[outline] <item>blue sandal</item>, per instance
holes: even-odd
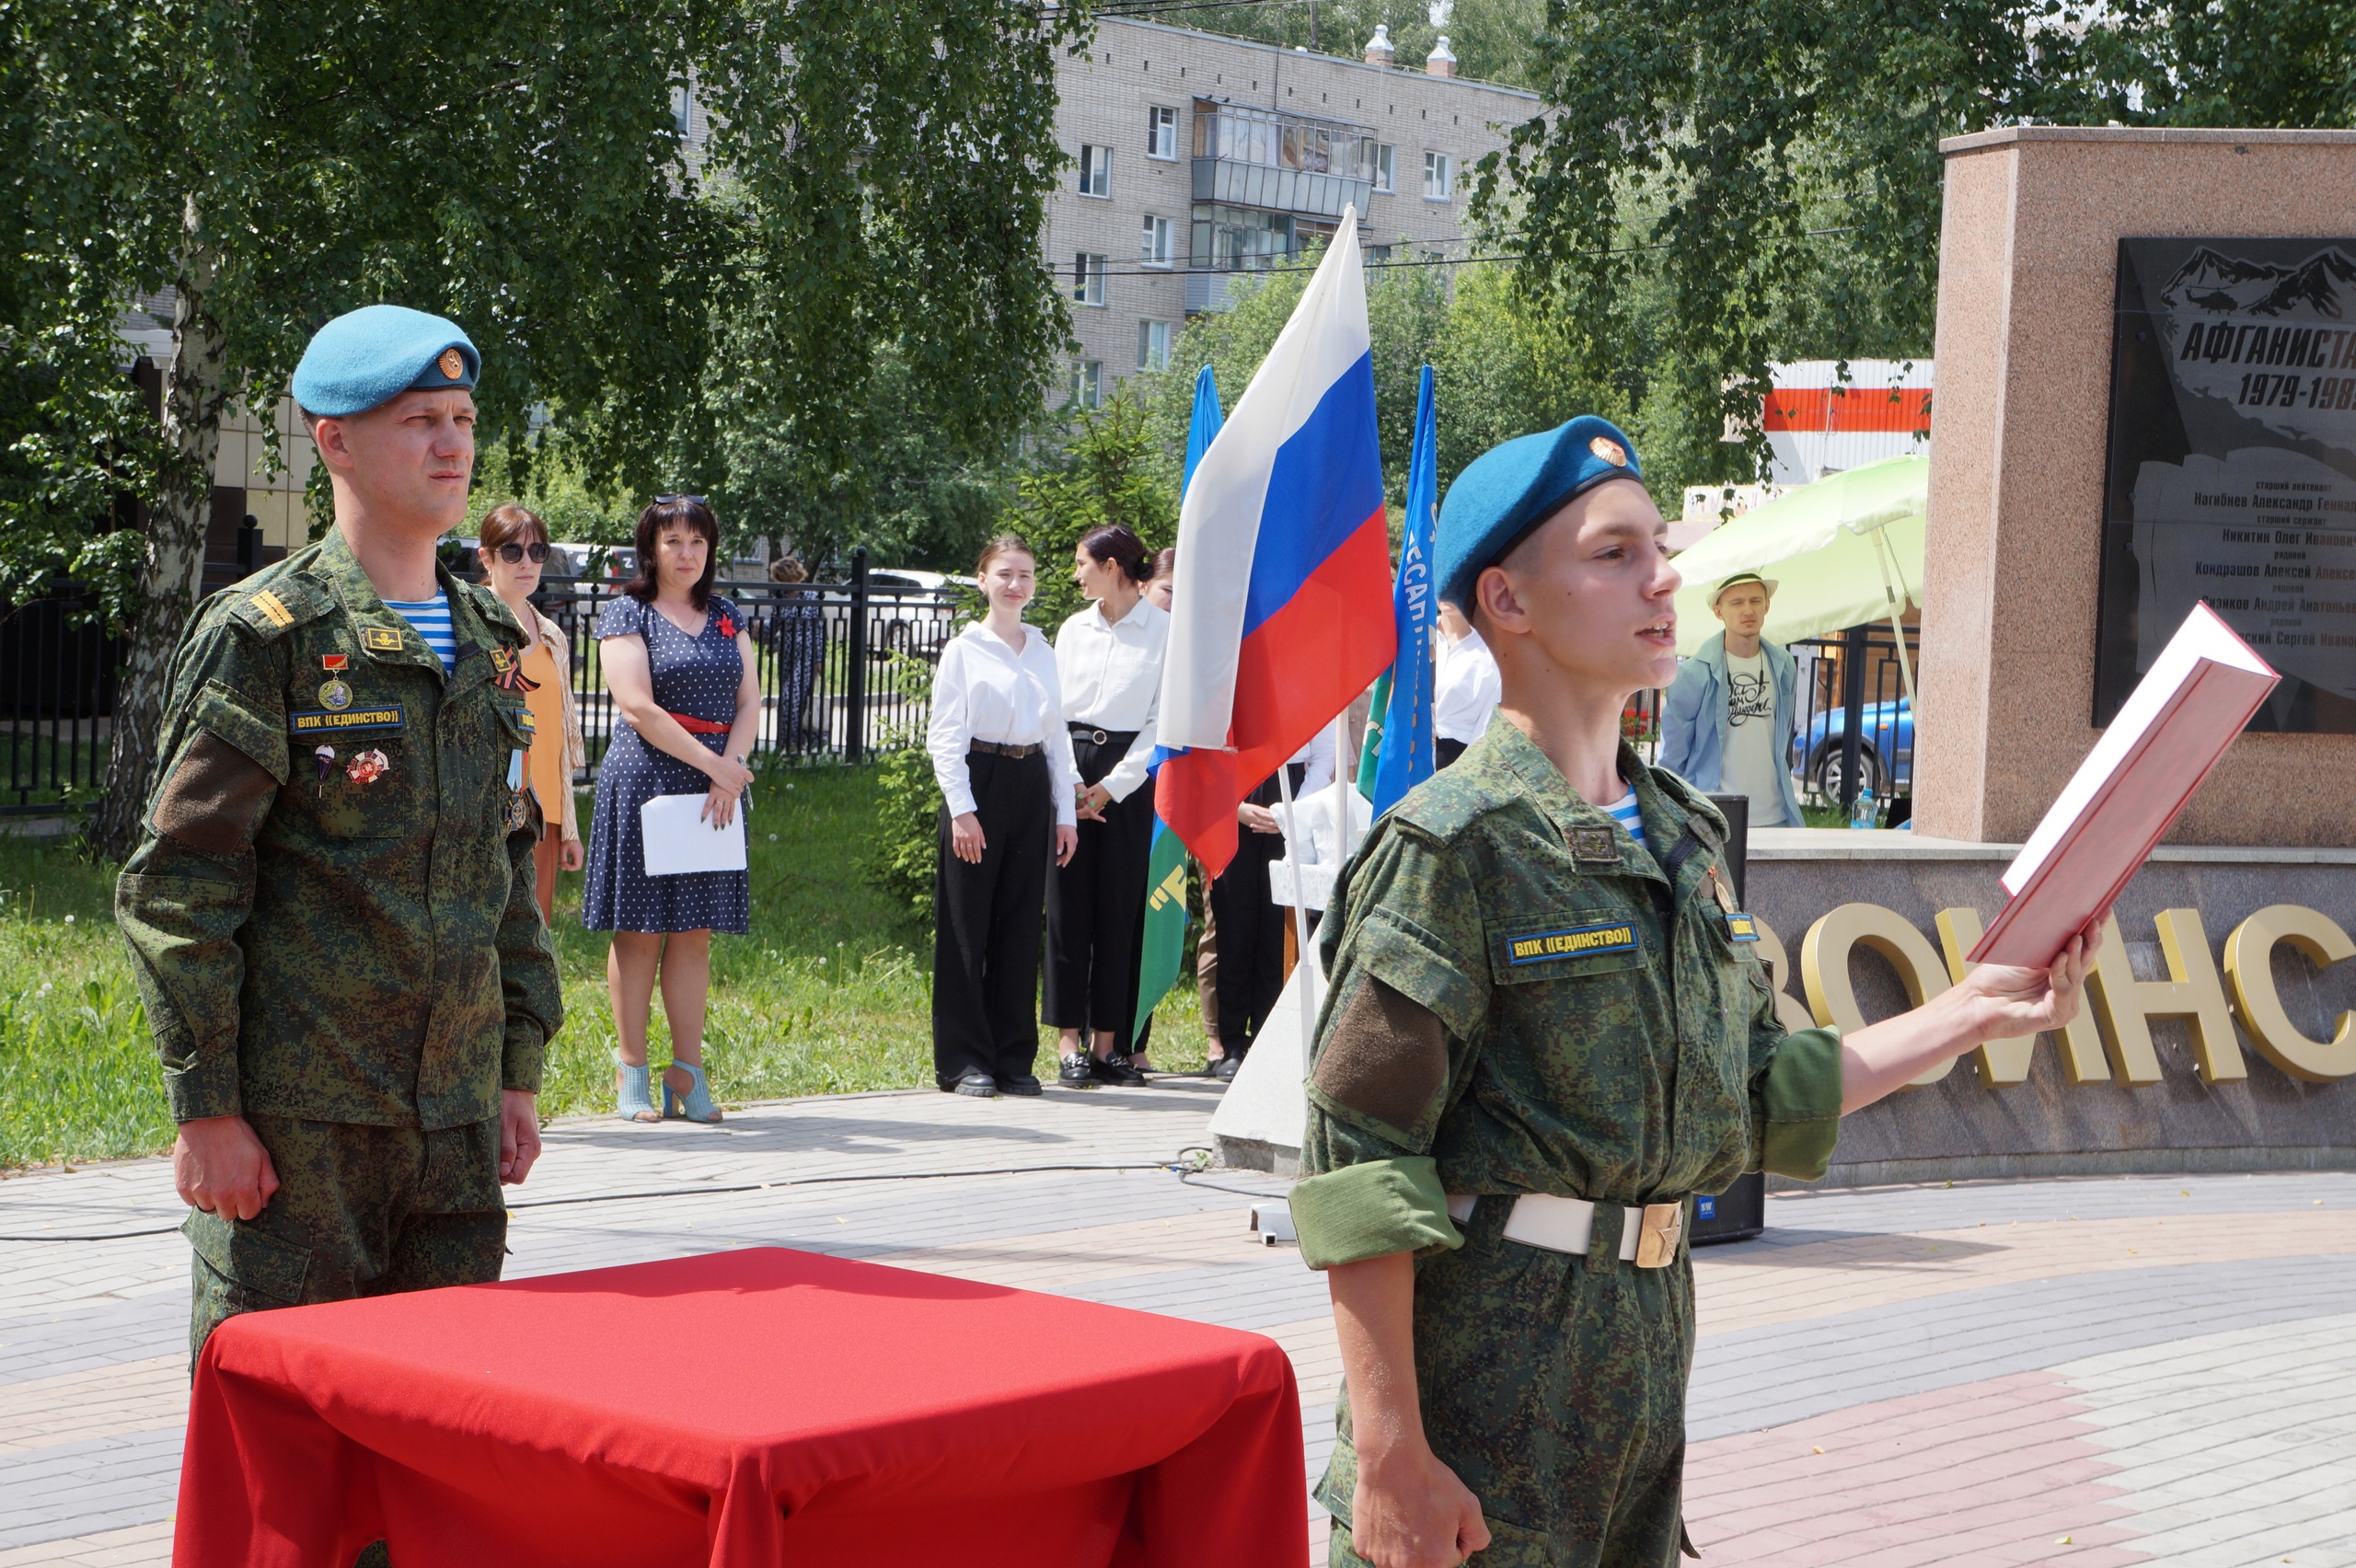
[[[646,1063],[633,1066],[622,1062],[617,1053],[617,1117],[629,1122],[654,1122],[660,1119],[651,1100],[650,1066]]]
[[[722,1111],[712,1101],[702,1066],[676,1061],[665,1071],[663,1087],[664,1116],[679,1115],[689,1121],[701,1124],[715,1124],[722,1121]],[[683,1094],[676,1090],[670,1076],[674,1072],[685,1073],[688,1079],[688,1087]]]

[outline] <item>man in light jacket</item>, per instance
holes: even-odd
[[[1717,584],[1710,605],[1726,628],[1681,663],[1665,700],[1657,765],[1678,774],[1703,792],[1739,793],[1750,798],[1750,827],[1805,825],[1789,763],[1798,713],[1796,663],[1788,651],[1761,635],[1776,582],[1742,571]]]

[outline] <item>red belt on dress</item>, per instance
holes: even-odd
[[[711,721],[676,712],[669,712],[668,716],[672,718],[684,729],[691,733],[726,735],[733,726],[728,723]]]

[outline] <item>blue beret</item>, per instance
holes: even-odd
[[[1458,475],[1440,506],[1434,539],[1434,566],[1438,595],[1470,615],[1472,588],[1481,571],[1496,562],[1538,525],[1578,495],[1611,478],[1642,478],[1636,454],[1625,434],[1601,417],[1580,416],[1553,430],[1506,442],[1478,457]]]
[[[402,306],[377,304],[338,317],[322,327],[310,341],[294,373],[291,388],[295,403],[311,415],[340,418],[369,410],[409,389],[473,388],[479,370],[479,353],[463,330],[446,319]]]

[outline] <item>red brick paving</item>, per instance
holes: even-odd
[[[2085,1407],[2061,1379],[2046,1373],[2028,1373],[1858,1406],[1773,1428],[1695,1444],[1687,1455],[1686,1509],[1692,1537],[1712,1568],[2121,1568],[2154,1560],[2133,1549],[2132,1532],[2113,1524],[2131,1514],[2121,1489],[2106,1482],[2119,1471],[2095,1443]]]

